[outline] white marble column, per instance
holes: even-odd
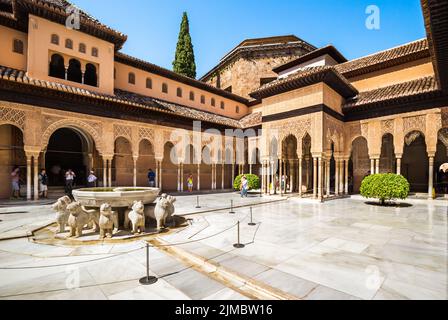
[[[289,186],[290,184],[289,192],[292,193],[293,193],[295,188],[294,187],[295,182],[296,184],[295,169],[295,160],[290,160],[289,163]]]
[[[434,185],[433,187],[434,169],[434,154],[429,154],[429,167],[428,192],[428,199],[433,199],[433,191]]]
[[[38,154],[35,154],[33,158],[34,170],[34,200],[39,200],[39,183],[38,176],[39,170],[38,166],[39,166],[38,158]]]
[[[310,158],[306,158],[306,191],[308,192],[310,185],[310,174],[312,169],[310,167]]]
[[[26,169],[27,177],[26,183],[27,187],[27,200],[31,200],[32,198],[32,189],[31,185],[32,181],[32,155],[28,155],[27,153],[26,157],[27,171]]]
[[[299,197],[302,197],[302,193],[303,177],[303,170],[302,165],[303,167],[303,161],[302,157],[300,157],[298,167],[299,165],[299,171],[298,175],[299,175],[298,179],[299,189]]]
[[[180,191],[183,192],[184,190],[184,165],[182,162],[180,165]]]
[[[133,159],[133,183],[134,187],[137,187],[137,164],[138,156],[134,156]]]
[[[345,161],[345,188],[344,192],[347,196],[349,193],[349,158],[346,158]]]
[[[221,165],[222,169],[221,167],[221,189],[224,190],[225,188],[225,177],[224,179],[225,173],[225,165],[223,162]]]
[[[341,159],[339,161],[339,190],[341,195],[344,194],[344,161],[345,160]]]
[[[201,172],[200,168],[200,164],[198,164],[197,167],[197,191],[200,191],[201,189],[201,178],[200,176]]]
[[[180,192],[181,190],[181,166],[180,162],[177,166],[177,191]]]
[[[339,167],[339,159],[337,158],[335,158],[335,195],[338,196],[339,194]]]
[[[330,159],[327,159],[325,162],[325,167],[326,175],[325,173],[326,179],[326,193],[327,197],[330,197],[331,195],[331,186],[330,173],[331,175],[330,166]]]
[[[251,164],[249,164],[249,172],[252,176],[253,172],[252,168],[254,166]]]
[[[279,178],[280,196],[283,196],[284,186],[282,186],[282,179],[284,167],[284,162],[280,157],[279,164]],[[286,185],[286,181],[284,181],[285,183]]]
[[[323,196],[323,162],[321,157],[319,157],[318,160],[318,199],[321,200],[322,200]]]
[[[314,157],[313,158],[313,198],[317,198],[318,194],[318,189],[317,191],[318,185],[318,168],[317,170],[318,164],[318,159]]]
[[[103,187],[107,187],[107,158],[106,160],[103,156]]]
[[[375,159],[371,158],[371,171],[370,169],[371,174],[375,174]]]
[[[402,155],[396,155],[396,173],[397,175],[401,175],[401,169]]]
[[[108,187],[112,187],[112,159],[109,159],[108,162]]]
[[[379,174],[380,172],[380,158],[376,158],[375,161],[375,174]]]

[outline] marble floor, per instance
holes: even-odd
[[[184,243],[180,248],[214,262],[236,272],[301,299],[334,299],[341,300],[356,299],[375,300],[394,299],[447,299],[448,203],[443,201],[431,202],[409,202],[411,206],[395,207],[381,207],[368,205],[361,199],[341,199],[320,204],[295,198],[281,201],[277,197],[240,199],[236,194],[201,195],[201,206],[211,211],[188,216],[191,222],[189,227],[174,233],[160,236],[164,241],[174,244]],[[154,286],[141,286],[137,280],[146,274],[146,256],[143,242],[102,245],[69,246],[36,244],[25,236],[34,228],[51,220],[52,213],[47,205],[9,210],[0,209],[0,299],[248,299],[240,291],[210,277],[187,264],[155,248],[150,249],[150,273],[160,278]],[[176,211],[185,214],[194,213],[196,196],[178,197]],[[241,242],[247,245],[242,250],[232,247],[237,240],[235,224],[240,220]],[[237,214],[229,214],[225,204],[234,198]],[[253,219],[258,225],[249,227],[250,208],[244,205],[252,205]],[[26,235],[17,239],[6,239],[5,234]]]

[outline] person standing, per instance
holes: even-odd
[[[41,197],[47,199],[48,197],[48,176],[46,172],[46,169],[42,168],[40,173],[39,176],[39,183],[40,187]]]
[[[240,190],[241,188],[241,196],[242,198],[245,197],[247,198],[248,196],[248,189],[249,187],[247,177],[244,175],[241,180],[241,185]]]
[[[89,188],[93,188],[96,187],[97,181],[98,178],[96,176],[93,170],[91,170],[89,175],[87,179],[88,186]]]
[[[70,169],[69,168],[65,174],[65,189],[66,195],[67,195],[72,198],[73,197],[72,194],[74,180],[76,176],[74,172]]]
[[[11,174],[11,180],[12,192],[11,199],[16,199],[20,198],[20,168],[16,166],[13,170]]]
[[[191,193],[193,192],[193,176],[194,175],[190,174],[187,180],[188,191]]]
[[[155,171],[154,173],[152,169],[149,169],[148,174],[148,179],[149,187],[153,188],[154,186],[155,188],[155,182],[156,176]]]

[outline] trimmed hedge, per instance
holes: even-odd
[[[407,198],[409,194],[410,190],[410,185],[406,178],[400,175],[392,174],[376,174],[365,177],[362,182],[360,190],[361,195],[366,198],[372,198],[379,199],[381,204],[384,205],[386,201],[397,199],[401,199],[403,200]]]
[[[249,190],[260,189],[260,179],[257,175],[249,174],[244,174],[236,177],[234,181],[234,185],[233,186],[235,190],[239,191],[240,189],[241,184],[241,180],[243,176],[247,176],[246,177],[248,181]]]

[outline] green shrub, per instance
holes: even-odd
[[[365,177],[362,182],[360,190],[361,195],[366,198],[372,198],[379,199],[381,204],[384,205],[386,201],[397,199],[405,199],[408,197],[410,189],[410,185],[406,178],[400,175],[392,174],[376,174]]]
[[[249,174],[244,174],[236,177],[234,181],[234,189],[239,191],[240,189],[242,176],[245,175],[248,181],[249,190],[260,189],[260,179],[257,175]]]

